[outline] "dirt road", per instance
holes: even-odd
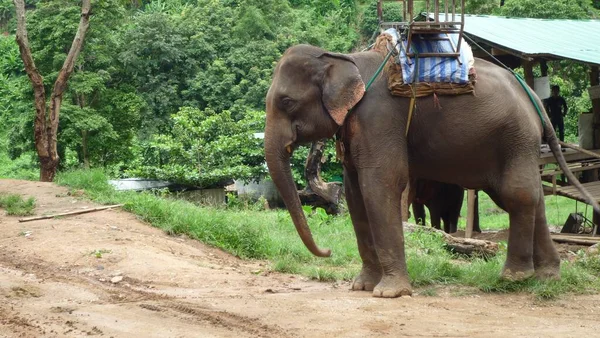
[[[416,294],[413,298],[374,299],[369,292],[350,292],[348,284],[319,283],[296,276],[269,272],[265,262],[246,262],[192,240],[168,236],[123,211],[109,210],[58,219],[19,223],[15,217],[0,215],[0,337],[78,337],[91,335],[106,337],[381,337],[389,336],[458,337],[591,337],[600,335],[600,296],[579,296],[550,303],[538,303],[529,295],[489,295],[446,288],[433,298]],[[67,195],[67,189],[46,183],[6,180],[0,180],[0,192],[11,192],[36,197],[37,203],[36,214],[79,210],[96,206],[89,202]]]

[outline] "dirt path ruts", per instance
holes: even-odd
[[[318,283],[296,276],[269,272],[266,263],[243,261],[193,240],[168,236],[123,211],[111,210],[57,219],[18,224],[17,217],[0,216],[0,337],[79,337],[83,336],[124,337],[376,337],[384,336],[463,337],[563,337],[596,336],[600,311],[600,296],[579,296],[550,303],[537,303],[528,295],[486,295],[469,290],[441,289],[436,297],[419,296],[390,300],[372,298],[368,292],[350,292],[348,284]],[[36,214],[77,210],[96,205],[67,194],[67,189],[46,183],[7,180],[0,180],[0,192],[13,192],[36,197]]]

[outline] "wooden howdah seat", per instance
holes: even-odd
[[[379,0],[377,6],[377,11],[380,27],[384,30],[390,28],[395,28],[403,35],[403,39],[407,40],[407,56],[414,57],[415,55],[411,48],[414,40],[416,36],[427,39],[443,40],[447,40],[453,43],[448,34],[458,34],[458,41],[451,51],[421,53],[420,56],[424,57],[443,56],[451,56],[458,57],[462,46],[464,27],[464,15],[465,1],[447,0],[425,0],[421,1],[405,0],[388,0],[388,2],[392,2],[400,3],[402,7],[402,21],[398,22],[388,22],[384,21],[383,4],[384,0]],[[424,20],[415,20],[415,2],[419,5],[424,6]],[[459,15],[461,20],[456,20]],[[427,35],[431,35],[431,37],[424,37]]]
[[[434,94],[447,95],[457,95],[473,92],[476,78],[473,55],[469,45],[463,39],[464,23],[464,0],[441,0],[430,1],[394,0],[402,6],[402,21],[393,22],[384,20],[383,5],[384,0],[378,0],[377,11],[381,33],[374,44],[373,49],[386,55],[391,48],[395,48],[394,58],[390,58],[387,65],[388,80],[388,86],[393,95],[417,98]],[[424,10],[421,15],[415,16],[415,4]]]

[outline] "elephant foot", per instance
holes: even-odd
[[[363,267],[360,273],[354,280],[352,284],[352,290],[355,291],[365,290],[366,291],[372,291],[375,287],[381,280],[381,272],[376,272],[369,268]]]
[[[525,280],[534,276],[534,270],[532,269],[523,270],[513,269],[505,267],[502,272],[501,274],[501,278],[510,281],[521,281]]]
[[[373,297],[390,298],[394,298],[402,296],[408,296],[412,295],[412,290],[410,282],[407,277],[392,276],[384,276],[374,289],[373,292]]]
[[[550,252],[543,255],[534,256],[534,263],[535,277],[540,280],[561,280],[560,273],[560,257],[552,245]]]
[[[560,270],[560,266],[548,265],[549,266],[537,267],[535,269],[535,275],[534,273],[535,278],[539,279],[540,280],[555,280],[557,281],[561,279]]]

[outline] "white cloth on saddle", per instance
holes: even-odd
[[[404,83],[423,82],[437,82],[465,84],[469,82],[469,70],[474,66],[474,59],[471,47],[462,37],[459,60],[455,57],[451,56],[446,56],[418,57],[407,57],[405,52],[407,45],[407,40],[402,40],[402,49],[397,42],[401,38],[395,28],[391,28],[382,32],[389,34],[392,38],[397,51],[399,54],[399,61],[401,65],[403,78]],[[458,34],[439,34],[444,38],[448,37],[453,40],[443,39],[427,39],[420,35],[413,35],[413,39],[411,43],[411,50],[415,50],[419,53],[449,53],[454,52],[458,39]],[[428,37],[438,37],[437,35],[427,34]],[[415,82],[415,70],[417,78]]]

